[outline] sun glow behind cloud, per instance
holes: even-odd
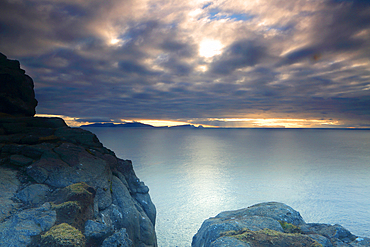
[[[214,56],[216,55],[220,55],[222,52],[223,45],[222,44],[219,40],[211,39],[205,39],[203,40],[202,40],[199,46],[199,55],[205,57],[205,58],[209,58]]]
[[[113,38],[110,40],[110,44],[115,45],[119,43],[121,41],[119,39]]]

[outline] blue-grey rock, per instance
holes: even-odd
[[[156,216],[156,209],[148,193],[145,194],[137,193],[134,195],[133,196],[136,200],[141,206],[151,221],[153,225],[154,226],[155,226]]]
[[[43,166],[42,165],[38,165],[34,164],[27,167],[26,171],[28,175],[38,183],[44,183],[48,178],[49,174],[47,170],[48,169],[43,168]]]
[[[215,218],[210,218],[203,222],[203,223],[198,231],[196,235],[194,235],[192,242],[192,246],[197,247],[199,246],[210,247],[212,243],[218,239],[219,238],[223,236],[223,233],[230,231],[238,231],[242,230],[242,229],[247,226],[236,223],[232,220],[228,220],[228,219],[223,220]]]
[[[31,184],[20,191],[15,195],[16,197],[26,204],[38,204],[46,202],[47,198],[50,194],[50,189],[47,185],[43,184]]]
[[[133,244],[131,240],[129,238],[125,228],[123,228],[121,229],[108,238],[104,240],[103,245],[102,243],[101,247],[129,247],[133,246]],[[135,244],[134,246],[136,246]]]
[[[256,244],[262,247],[271,247],[294,246],[302,244],[298,246],[316,246],[320,245],[323,247],[351,247],[370,246],[370,239],[357,237],[343,227],[338,224],[334,225],[318,223],[310,223],[306,224],[298,212],[283,203],[271,202],[266,203],[261,203],[244,209],[232,211],[223,212],[212,218],[205,220],[200,228],[193,238],[192,247],[200,247],[243,246],[238,241],[241,240],[245,244],[253,245]],[[238,240],[236,243],[229,243],[235,239]],[[234,238],[230,235],[239,235]],[[266,239],[268,235],[270,240]],[[255,237],[259,237],[257,241]],[[293,232],[296,234],[289,234]],[[293,229],[294,231],[288,230]]]
[[[91,154],[81,147],[70,143],[64,143],[54,149],[55,153],[48,151],[43,153],[41,159],[35,162],[27,168],[27,174],[39,183],[45,183],[53,187],[62,188],[78,182],[84,182],[94,187],[96,191],[96,199],[100,210],[107,208],[112,202],[110,189],[111,183],[110,184],[112,174],[109,165],[103,160]]]
[[[357,237],[355,240],[350,243],[351,246],[356,247],[366,247],[364,246],[369,247],[370,245],[370,238],[367,238]]]
[[[305,223],[302,217],[299,212],[288,206],[282,203],[276,202],[265,202],[267,203],[262,203],[254,205],[244,209],[233,211],[229,211],[223,212],[216,216],[218,218],[234,217],[243,216],[263,216],[271,218],[279,221],[283,221],[297,226]]]
[[[348,243],[356,239],[356,236],[343,227],[337,224],[335,225],[316,223],[308,223],[310,224],[301,225],[300,228],[302,233],[307,234],[319,234],[324,236],[330,239],[334,239],[335,238],[340,240],[345,243]]]
[[[19,207],[19,204],[10,199],[14,196],[20,185],[20,181],[17,178],[17,172],[13,170],[2,167],[0,167],[0,222],[1,222],[6,218],[10,216],[13,211]]]
[[[98,222],[90,220],[87,220],[85,224],[85,232],[84,234],[86,238],[86,241],[88,246],[101,246],[102,242],[114,232],[113,228],[103,223]]]
[[[323,246],[321,247],[333,247],[333,245],[329,239],[321,235],[317,234],[309,234],[308,236],[315,240],[317,242]]]
[[[128,189],[117,176],[113,176],[112,181],[112,192],[113,204],[118,206],[118,216],[113,214],[110,218],[116,217],[114,224],[117,229],[126,228],[128,234],[134,245],[137,246],[144,244],[147,246],[156,246],[156,237],[154,229],[154,226],[149,218],[136,200],[132,198]],[[105,212],[109,214],[114,213],[113,209]]]
[[[221,237],[217,239],[209,245],[211,246],[209,247],[252,247],[247,243],[243,242],[235,238],[231,237],[228,237],[224,236],[226,237]]]
[[[42,232],[49,230],[54,224],[56,220],[56,212],[52,210],[50,203],[46,203],[40,207],[22,211],[20,213],[12,215],[9,219],[0,224],[0,246],[13,247],[24,247],[28,246],[31,242],[31,237],[38,235]]]
[[[333,247],[353,247],[347,243],[345,243],[339,239],[337,238],[333,238],[332,237],[331,242],[333,245]]]
[[[142,182],[140,180],[136,175],[133,168],[132,163],[130,160],[126,160],[118,159],[117,170],[123,174],[129,186],[129,189],[131,193],[142,193],[144,194],[149,192],[149,188]]]
[[[212,242],[221,237],[225,231],[239,231],[246,228],[252,231],[258,231],[266,228],[280,232],[284,232],[282,227],[279,221],[282,221],[298,225],[305,222],[299,213],[290,207],[282,203],[272,202],[257,204],[247,208],[239,210],[222,212],[215,217],[206,220],[193,238],[192,246],[210,246]]]

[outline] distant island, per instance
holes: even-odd
[[[303,129],[328,130],[370,130],[370,128],[288,128],[282,127],[278,128],[274,127],[252,127],[254,128],[248,127],[205,127],[201,125],[197,126],[189,124],[182,125],[168,126],[154,126],[147,124],[146,124],[139,122],[130,122],[117,124],[110,122],[106,123],[95,123],[83,125],[79,126],[82,128],[87,127],[104,127],[127,128],[141,128],[172,129],[277,129],[286,130],[284,129],[292,130],[296,129],[297,130]]]
[[[145,124],[138,122],[132,122],[120,124],[116,124],[109,122],[111,123],[96,123],[84,125],[79,126],[82,127],[110,127],[129,128],[173,128],[192,129],[196,129],[205,128],[201,125],[197,126],[199,127],[189,124],[185,125],[169,126],[164,126],[158,127],[147,124]]]

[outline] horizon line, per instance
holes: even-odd
[[[203,118],[167,120],[157,119],[114,119],[104,118],[102,119],[98,117],[94,118],[78,117],[72,117],[64,115],[44,114],[36,114],[35,117],[57,117],[61,118],[71,127],[79,127],[83,125],[100,124],[108,124],[108,123],[116,125],[128,123],[139,123],[161,128],[167,127],[191,125],[197,127],[201,126],[209,129],[214,128],[218,129],[222,128],[233,129],[370,129],[370,126],[355,126],[348,123],[343,123],[338,120],[313,119],[291,118]]]

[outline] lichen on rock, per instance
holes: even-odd
[[[45,233],[41,235],[41,239],[40,242],[41,247],[85,247],[86,241],[84,235],[77,229],[73,227],[66,223],[63,223],[52,227],[50,230]]]

